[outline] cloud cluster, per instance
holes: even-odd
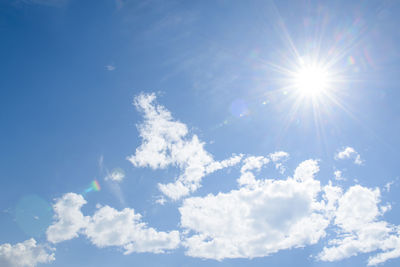
[[[280,251],[315,244],[327,236],[327,228],[335,230],[324,248],[314,256],[315,260],[333,262],[364,253],[371,253],[367,265],[376,265],[400,256],[400,227],[382,220],[383,215],[392,207],[388,204],[381,205],[381,190],[355,185],[345,189],[331,183],[323,186],[317,178],[319,171],[319,160],[305,160],[298,165],[291,176],[279,179],[260,177],[262,168],[272,165],[283,175],[286,169],[284,163],[289,157],[288,153],[281,151],[259,156],[238,154],[221,161],[216,161],[196,135],[190,134],[186,125],[174,119],[169,111],[156,103],[154,94],[140,94],[133,103],[144,114],[144,120],[138,127],[142,143],[128,159],[134,166],[158,169],[176,167],[182,172],[171,183],[157,185],[164,195],[174,200],[185,198],[178,203],[180,215],[180,230],[158,231],[142,221],[142,216],[130,208],[117,210],[109,206],[98,206],[93,215],[84,215],[81,210],[86,201],[81,194],[67,193],[55,202],[53,206],[55,213],[53,224],[47,229],[47,240],[54,244],[84,235],[93,245],[101,248],[110,246],[122,248],[125,254],[136,252],[162,253],[183,246],[188,256],[219,260],[227,258],[250,258],[267,256]],[[33,266],[54,260],[54,256],[32,239],[13,246],[6,244],[0,245],[0,263],[6,266]],[[209,174],[238,164],[241,170],[236,178],[237,188],[229,191],[193,197],[189,195],[200,187],[202,179]],[[357,164],[363,164],[360,155],[350,146],[335,154],[335,159],[352,159]],[[120,182],[124,179],[123,172],[115,170],[105,179]],[[335,180],[345,180],[338,169],[334,174]],[[165,202],[163,196],[158,202]]]
[[[125,249],[124,254],[128,254],[134,252],[143,252],[162,253],[166,250],[174,249],[180,244],[180,236],[178,231],[164,232],[160,232],[148,226],[141,221],[141,215],[136,213],[133,209],[126,208],[121,211],[115,209],[108,206],[99,207],[92,216],[84,216],[81,210],[81,208],[86,202],[82,196],[74,193],[67,193],[54,204],[55,216],[55,222],[47,229],[47,238],[51,243],[56,243],[74,238],[80,234],[84,235],[95,245],[99,247],[117,246]]]
[[[289,177],[285,180],[259,180],[244,178],[251,169],[259,169],[267,160],[262,157],[252,157],[245,160],[242,170],[242,174],[238,181],[241,187],[226,193],[210,194],[204,197],[197,197],[187,198],[179,209],[181,216],[181,226],[192,233],[188,235],[185,241],[188,255],[196,257],[216,259],[220,260],[226,258],[250,258],[266,256],[281,250],[296,247],[302,247],[309,244],[315,244],[321,237],[325,236],[325,229],[329,224],[329,219],[325,216],[323,208],[326,204],[317,202],[317,197],[322,189],[319,182],[313,178],[319,169],[317,162],[313,160],[309,160],[302,163],[297,167],[293,178]]]
[[[367,253],[377,251],[382,251],[368,259],[368,265],[375,265],[400,256],[400,238],[399,227],[391,225],[384,221],[377,219],[385,213],[391,206],[379,206],[380,200],[380,190],[377,188],[374,190],[358,185],[349,188],[343,195],[338,198],[338,206],[335,212],[334,224],[339,228],[338,230],[340,234],[338,238],[329,241],[329,246],[324,248],[318,256],[319,260],[330,261],[336,261],[363,253]]]
[[[306,160],[297,167],[292,177],[284,179],[258,179],[259,170],[271,162],[282,174],[286,171],[283,164],[289,157],[288,153],[280,151],[264,156],[245,156],[241,154],[220,162],[214,160],[211,154],[206,151],[196,135],[190,135],[186,125],[173,119],[169,111],[155,103],[155,94],[138,96],[135,100],[135,105],[144,115],[144,122],[138,126],[143,141],[130,160],[135,166],[150,167],[155,169],[176,166],[182,170],[182,174],[172,183],[159,185],[162,192],[173,199],[186,198],[179,209],[181,216],[180,225],[183,229],[182,243],[187,249],[186,254],[190,256],[220,260],[226,258],[249,258],[266,256],[281,250],[314,244],[326,236],[326,230],[329,226],[337,229],[337,236],[328,241],[328,245],[315,258],[322,261],[335,261],[363,253],[381,251],[367,261],[369,265],[374,265],[399,256],[399,228],[379,219],[391,206],[379,206],[380,191],[356,185],[343,192],[342,188],[330,184],[322,186],[315,176],[319,172],[318,160]],[[201,197],[187,197],[200,186],[201,180],[206,174],[241,163],[240,175],[237,179],[238,188],[225,193],[211,194]],[[360,166],[364,162],[358,153],[351,147],[346,147],[335,155],[336,160],[351,159]],[[336,170],[335,180],[343,180],[342,173]]]
[[[7,243],[0,245],[0,266],[5,267],[31,267],[35,266],[39,263],[49,263],[55,260],[54,253],[50,251],[53,250],[45,246],[37,244],[35,239],[31,238],[31,239],[24,241],[24,242],[13,245]]]

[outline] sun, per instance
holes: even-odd
[[[310,65],[303,65],[298,68],[293,74],[293,87],[301,96],[306,97],[318,97],[328,92],[331,85],[331,76],[328,70],[322,66],[317,64]]]

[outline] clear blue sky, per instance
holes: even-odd
[[[109,0],[103,1],[55,0],[0,0],[0,152],[0,265],[8,267],[23,266],[323,266],[363,266],[369,265],[399,266],[400,260],[400,224],[398,152],[400,148],[400,30],[400,3],[393,1],[158,1]]]

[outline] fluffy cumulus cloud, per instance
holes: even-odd
[[[47,237],[49,241],[55,243],[71,239],[76,237],[80,234],[84,235],[95,245],[99,247],[117,246],[123,248],[126,254],[134,252],[146,252],[161,253],[167,250],[176,248],[180,242],[179,231],[164,232],[160,232],[146,225],[141,219],[141,215],[136,213],[133,209],[126,208],[121,211],[116,210],[108,206],[103,207],[99,206],[95,213],[91,216],[86,216],[82,213],[81,208],[86,202],[82,196],[74,193],[68,193],[58,200],[54,206],[56,214],[54,223],[47,229]]]
[[[180,242],[179,231],[163,232],[159,232],[152,228],[148,227],[145,223],[141,222],[141,215],[134,212],[133,209],[126,208],[121,211],[118,211],[108,206],[104,206],[97,210],[94,215],[90,218],[90,221],[85,231],[86,236],[90,239],[92,243],[99,247],[114,246],[119,246],[125,249],[124,255],[134,252],[146,252],[161,253],[167,250],[176,248]]]
[[[329,241],[329,246],[325,247],[318,257],[320,260],[329,261],[336,261],[363,253],[368,253],[376,251],[381,251],[377,254],[371,256],[368,260],[368,265],[376,265],[384,262],[389,259],[399,257],[400,255],[400,242],[399,227],[391,225],[383,220],[378,220],[383,213],[391,207],[389,206],[379,206],[380,200],[380,189],[371,189],[357,185],[349,188],[343,195],[338,198],[338,205],[335,214],[334,224],[339,228],[338,230],[340,234],[338,238]]]
[[[317,197],[323,190],[314,176],[319,170],[317,162],[309,159],[298,166],[293,177],[289,177],[285,180],[249,180],[245,183],[245,179],[239,178],[240,188],[226,193],[221,193],[214,195],[210,194],[204,197],[197,197],[187,198],[179,209],[181,216],[181,224],[189,233],[186,238],[185,243],[188,255],[196,257],[215,259],[220,260],[226,258],[249,258],[265,256],[280,250],[314,244],[321,238],[325,236],[325,229],[329,224],[329,220],[324,212],[329,200],[318,202]],[[245,160],[242,170],[242,176],[251,170],[259,168],[268,161],[261,157],[253,157]]]
[[[348,159],[352,159],[354,163],[358,165],[362,165],[363,164],[363,160],[362,160],[360,155],[354,148],[350,147],[345,147],[335,155],[335,159],[339,160]]]
[[[201,185],[201,181],[204,176],[220,169],[235,165],[240,162],[241,156],[235,155],[228,159],[220,162],[214,160],[211,154],[204,149],[204,143],[200,141],[197,135],[190,135],[186,125],[174,119],[169,111],[159,104],[155,103],[156,98],[155,94],[142,94],[135,98],[134,104],[138,110],[142,112],[145,120],[138,127],[139,132],[142,139],[142,143],[136,150],[135,154],[127,158],[135,167],[149,167],[155,169],[161,169],[170,166],[178,167],[181,171],[181,173],[174,182],[166,184],[159,184],[159,189],[167,196],[172,199],[176,200],[197,190]]]
[[[86,200],[80,195],[73,193],[67,193],[61,198],[57,200],[53,207],[55,214],[55,222],[48,228],[46,233],[48,241],[55,243],[71,239],[77,237],[80,230],[86,227],[89,218],[83,215],[81,211],[81,207],[86,204]]]
[[[55,260],[54,254],[51,249],[43,245],[37,244],[35,239],[30,239],[18,244],[12,245],[7,243],[0,245],[0,266],[5,267],[33,267],[40,263],[49,263]]]

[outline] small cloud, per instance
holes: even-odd
[[[353,159],[355,164],[360,165],[362,165],[364,161],[361,158],[359,154],[354,148],[350,147],[345,147],[344,149],[340,151],[335,155],[335,159],[338,160],[349,159]]]
[[[107,65],[105,66],[106,70],[111,71],[113,71],[117,68],[115,66],[111,64],[112,65]]]
[[[391,187],[395,182],[396,181],[391,181],[387,183],[386,183],[384,187],[384,188],[386,192],[390,192]]]
[[[116,182],[121,182],[125,177],[125,172],[120,168],[116,168],[109,174],[105,177],[105,180],[110,180]]]
[[[270,153],[269,155],[270,159],[275,163],[275,168],[282,174],[284,173],[286,169],[284,165],[283,166],[283,162],[286,162],[289,157],[289,155],[287,152],[281,151],[276,151],[278,152]]]
[[[167,202],[166,201],[165,197],[161,196],[155,201],[155,202],[161,205],[163,205]]]
[[[381,206],[379,207],[381,214],[383,214],[391,210],[392,209],[392,205],[391,207],[390,203],[385,204],[387,205]]]
[[[344,181],[347,179],[342,176],[342,171],[338,170],[337,169],[334,173],[335,180],[340,181]]]

